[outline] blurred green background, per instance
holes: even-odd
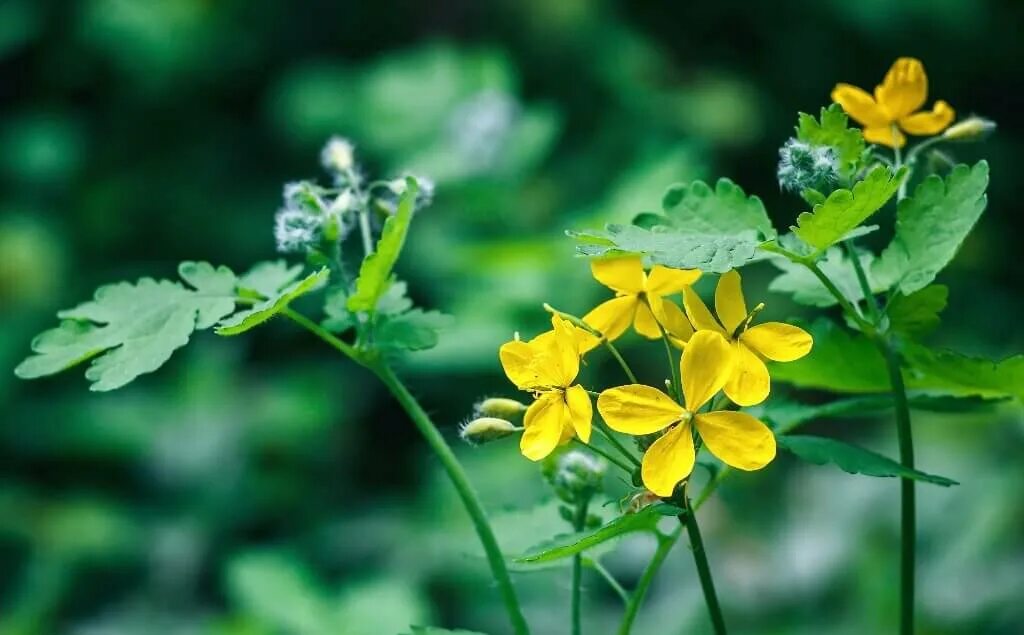
[[[239,340],[201,334],[166,367],[113,394],[89,394],[79,371],[35,383],[19,382],[10,371],[57,310],[86,299],[98,284],[147,275],[170,277],[181,259],[208,260],[238,269],[274,255],[272,221],[283,181],[320,176],[317,153],[329,134],[350,136],[369,172],[388,177],[409,169],[437,180],[436,204],[419,215],[400,269],[419,302],[457,316],[438,349],[410,357],[403,371],[450,438],[478,396],[513,394],[497,363],[496,348],[516,329],[532,334],[543,326],[542,301],[580,313],[605,296],[562,231],[622,221],[656,205],[671,182],[726,175],[763,197],[778,227],[786,227],[802,208],[773,181],[778,147],[790,133],[798,110],[817,112],[837,80],[872,88],[897,56],[914,54],[928,67],[932,98],[998,120],[999,132],[985,144],[954,148],[965,162],[988,156],[993,166],[989,210],[943,280],[953,293],[937,343],[998,358],[1024,349],[1020,207],[1015,154],[1024,150],[1024,46],[1019,39],[1024,3],[973,0],[645,3],[528,0],[401,3],[166,0],[2,0],[0,9],[0,369],[0,634],[391,635],[416,622],[504,633],[505,619],[461,507],[415,430],[370,376],[334,357],[306,334],[276,321]],[[783,455],[765,471],[730,481],[703,511],[705,540],[733,632],[757,634],[892,633],[896,606],[897,483],[801,464]],[[1020,634],[1024,629],[1024,432],[1019,405],[969,415],[915,414],[919,466],[963,482],[953,489],[920,485],[920,634]],[[536,469],[507,442],[480,448],[458,447],[511,552],[565,528]],[[708,622],[685,543],[674,551],[648,599],[635,632],[652,635],[708,632]],[[516,576],[537,635],[567,633],[569,572],[556,568]],[[819,422],[812,429],[895,455],[890,422],[885,417]],[[589,634],[613,633],[622,607],[599,578],[585,578],[585,625]],[[655,546],[643,536],[625,540],[602,561],[630,587]],[[801,309],[764,290],[772,272],[762,264],[745,272],[749,297],[762,297],[775,319],[798,315]],[[657,374],[662,352],[628,336],[624,352],[645,372]],[[616,368],[598,355],[586,371],[590,386],[618,382]]]

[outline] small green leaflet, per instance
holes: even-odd
[[[820,465],[831,463],[848,473],[879,477],[898,477],[911,479],[943,486],[958,485],[957,481],[944,477],[930,474],[906,467],[886,457],[866,449],[829,438],[799,435],[784,435],[776,438],[779,446],[806,461]]]
[[[319,288],[328,279],[329,269],[323,268],[296,282],[248,310],[241,311],[220,322],[215,332],[219,335],[227,336],[241,334],[270,319],[287,308],[289,304],[297,298]]]
[[[246,273],[238,278],[238,287],[239,295],[246,296],[251,295],[258,298],[269,298],[277,295],[279,291],[299,278],[304,268],[300,263],[290,266],[283,260],[276,261],[259,263]]]
[[[382,316],[374,331],[374,343],[383,350],[425,350],[436,346],[439,338],[438,331],[450,327],[453,321],[451,316],[435,311],[424,311],[420,309],[414,309],[394,316]]]
[[[769,290],[791,295],[794,301],[800,304],[825,308],[837,304],[837,300],[805,265],[780,257],[772,257],[769,261],[782,272],[769,285]],[[824,256],[816,265],[833,281],[846,298],[856,302],[863,300],[863,294],[852,263],[845,251],[835,246],[825,251]],[[859,251],[858,255],[873,292],[882,293],[890,287],[884,280],[877,280],[872,274],[871,266],[876,257],[869,251]]]
[[[895,236],[883,252],[876,266],[882,277],[896,281],[901,293],[909,295],[927,286],[944,267],[948,265],[986,207],[989,170],[987,162],[981,161],[972,167],[957,165],[944,180],[937,175],[927,176],[916,189],[912,197],[902,200],[898,206]]]
[[[347,300],[349,310],[353,312],[374,312],[382,295],[386,292],[391,282],[391,274],[401,252],[414,211],[418,185],[414,178],[406,178],[406,189],[401,198],[395,214],[387,218],[375,251],[363,260],[355,286],[355,291]]]
[[[671,505],[660,503],[646,507],[635,513],[622,515],[599,528],[591,532],[574,534],[555,538],[531,549],[529,553],[515,559],[516,563],[530,564],[543,563],[568,557],[587,550],[632,532],[655,532],[660,519],[668,514],[672,516],[684,513],[682,509]]]
[[[32,341],[32,348],[35,353],[20,364],[14,371],[21,378],[36,378],[56,373],[88,360],[95,358],[85,373],[93,391],[107,391],[121,387],[141,375],[155,370],[168,360],[174,351],[187,343],[194,330],[208,329],[234,310],[236,277],[227,267],[214,267],[208,263],[183,262],[177,271],[188,286],[175,282],[144,278],[133,284],[125,282],[101,287],[96,291],[94,300],[57,314],[63,321],[59,327],[42,333]]]
[[[842,189],[833,191],[822,204],[815,205],[812,212],[801,213],[797,219],[797,225],[791,228],[803,241],[821,251],[833,245],[883,207],[887,201],[894,196],[907,173],[905,167],[894,173],[884,166],[878,166],[862,180],[853,185],[852,190]]]
[[[907,296],[898,293],[889,303],[886,309],[886,314],[890,322],[891,330],[915,338],[923,336],[934,330],[940,323],[939,315],[947,305],[949,290],[945,285],[930,285]]]
[[[348,311],[347,305],[348,295],[345,289],[338,288],[328,292],[325,299],[324,310],[326,317],[321,323],[322,327],[334,333],[343,333],[356,325],[356,316]]]
[[[848,117],[837,103],[821,109],[820,122],[810,114],[800,113],[796,133],[799,140],[813,145],[830,146],[836,149],[840,163],[840,175],[848,180],[857,172],[865,152],[865,143],[860,129],[848,127]]]
[[[474,631],[469,631],[461,629],[453,630],[445,629],[437,627],[423,626],[412,626],[411,631],[408,635],[484,635],[486,634]]]

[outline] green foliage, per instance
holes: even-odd
[[[820,120],[809,114],[800,112],[796,128],[797,138],[801,141],[814,145],[829,146],[836,150],[840,164],[840,177],[850,181],[858,170],[865,153],[865,144],[861,130],[857,128],[849,128],[849,118],[838,104],[832,104],[821,109]]]
[[[238,291],[240,296],[247,297],[251,296],[260,299],[266,299],[276,296],[283,288],[297,280],[303,271],[302,264],[289,265],[285,260],[279,260],[258,263],[247,272],[238,278]]]
[[[769,261],[782,271],[769,285],[769,290],[789,294],[796,303],[823,308],[837,305],[837,300],[808,268],[801,264],[782,257],[773,257]],[[851,261],[846,251],[838,247],[833,247],[826,250],[822,259],[818,261],[817,266],[830,279],[846,298],[852,301],[860,301],[864,296]],[[872,290],[877,293],[883,292],[890,286],[883,280],[878,280],[872,273],[871,265],[876,259],[873,253],[866,251],[857,251]]]
[[[908,378],[909,385],[932,394],[944,394],[956,396],[978,396],[986,398],[1000,398],[1011,397],[1024,401],[1024,355],[1018,354],[998,361],[965,355],[951,351],[936,351],[916,344],[908,343],[900,350],[912,370]]]
[[[659,521],[665,516],[674,516],[682,513],[682,509],[666,504],[659,503],[644,508],[637,512],[620,516],[594,531],[559,537],[536,546],[526,554],[515,559],[517,563],[534,564],[544,563],[569,557],[634,532],[656,532]]]
[[[805,327],[815,340],[811,353],[796,361],[771,365],[771,375],[773,379],[790,383],[803,388],[823,389],[841,393],[885,392],[889,390],[887,379],[885,360],[866,337],[844,329],[826,318],[820,318]]]
[[[673,185],[665,193],[662,202],[665,217],[661,224],[681,232],[709,235],[723,235],[742,234],[753,231],[766,240],[773,239],[776,234],[762,202],[758,196],[747,196],[739,186],[727,178],[720,178],[713,189],[702,181]]]
[[[383,350],[423,350],[435,347],[438,341],[438,331],[448,328],[453,322],[451,316],[435,311],[424,311],[420,309],[413,309],[403,313],[383,317],[377,325],[374,332],[374,343]]]
[[[815,205],[812,212],[801,213],[797,219],[797,225],[791,228],[804,242],[816,248],[819,253],[836,243],[884,206],[887,201],[895,195],[907,173],[906,167],[894,173],[884,166],[878,166],[862,180],[853,185],[852,190],[840,189],[833,191],[822,204]]]
[[[883,252],[876,266],[883,278],[894,280],[901,293],[909,295],[927,286],[943,268],[948,265],[986,207],[987,201],[986,191],[989,177],[989,169],[987,161],[980,161],[972,167],[957,165],[944,180],[938,175],[929,175],[917,187],[912,197],[903,200],[898,207],[895,237]]]
[[[402,195],[396,213],[385,221],[381,237],[377,243],[375,251],[363,260],[355,286],[355,291],[347,300],[347,308],[353,312],[372,312],[376,309],[378,301],[390,286],[392,271],[402,249],[415,206],[418,185],[414,178],[406,178],[406,191]]]
[[[179,274],[188,286],[175,282],[144,278],[133,284],[125,282],[98,288],[94,300],[57,314],[63,321],[59,327],[40,334],[31,345],[36,354],[23,361],[14,371],[21,378],[35,378],[56,373],[91,359],[92,363],[86,372],[86,378],[92,382],[90,390],[107,391],[121,387],[142,374],[154,371],[167,361],[173,352],[187,343],[193,331],[209,328],[234,310],[236,277],[229,269],[204,263],[184,262],[179,267]]]
[[[460,629],[454,630],[444,629],[436,627],[412,626],[411,631],[408,635],[486,635],[479,632]]]
[[[945,308],[947,304],[949,291],[945,285],[930,285],[909,295],[896,294],[886,307],[886,314],[890,323],[890,329],[895,332],[916,338],[926,335],[935,329],[940,323],[939,315]]]
[[[948,487],[959,483],[954,480],[905,467],[899,463],[881,455],[863,448],[832,439],[822,437],[799,435],[786,435],[776,438],[779,446],[806,461],[820,465],[831,463],[848,473],[879,477],[902,477]]]
[[[241,311],[222,321],[215,331],[219,335],[235,335],[243,333],[259,325],[285,310],[293,300],[321,287],[327,280],[329,273],[328,269],[323,268],[300,280],[295,282],[250,309]]]

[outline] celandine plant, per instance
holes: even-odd
[[[901,479],[901,634],[910,635],[914,625],[915,482],[952,486],[955,481],[918,470],[914,464],[910,407],[963,410],[993,399],[1024,398],[1024,355],[997,362],[931,349],[922,340],[938,324],[949,290],[934,280],[953,257],[985,208],[988,165],[956,165],[940,145],[982,138],[994,125],[975,116],[956,123],[954,110],[942,100],[926,111],[927,81],[920,61],[900,58],[873,94],[839,83],[819,118],[800,114],[795,136],[780,148],[779,183],[808,206],[785,235],[777,233],[761,201],[724,178],[712,187],[700,181],[668,188],[660,214],[642,213],[629,225],[610,225],[603,231],[573,232],[596,280],[615,295],[581,317],[547,306],[552,330],[500,346],[500,365],[529,403],[504,397],[482,400],[459,434],[473,444],[518,436],[522,455],[539,463],[571,531],[512,559],[523,566],[567,559],[572,563],[571,633],[582,633],[581,588],[584,567],[593,569],[625,603],[619,634],[629,634],[647,591],[671,549],[686,531],[714,631],[727,632],[696,514],[728,475],[765,468],[781,449],[816,464],[833,463],[847,472]],[[346,140],[331,139],[321,155],[332,183],[288,183],[274,226],[279,250],[305,259],[305,263],[263,262],[242,275],[202,262],[181,263],[178,281],[144,279],[99,288],[93,300],[59,314],[61,324],[32,341],[33,354],[15,370],[24,379],[49,375],[87,361],[92,390],[113,390],[160,366],[198,330],[212,329],[221,336],[238,335],[276,316],[283,316],[377,376],[400,403],[445,468],[479,536],[514,633],[529,633],[501,551],[478,496],[442,435],[392,368],[395,356],[433,346],[447,317],[414,307],[393,271],[416,213],[429,204],[432,184],[417,177],[367,182]],[[793,434],[799,426],[822,416],[851,415],[894,409],[900,461],[828,438]],[[798,303],[837,314],[802,324],[759,320],[764,303],[747,304],[738,268],[765,260],[780,270],[768,290],[789,294]],[[648,532],[657,538],[657,548],[634,589],[626,590],[598,561],[592,549],[630,532]],[[641,382],[614,343],[632,328],[665,358],[665,373],[652,385]],[[604,476],[617,469],[634,488],[617,517],[604,524],[592,511],[603,498]],[[622,369],[623,384],[594,387],[582,363],[588,356],[610,354]],[[772,380],[845,395],[825,404],[798,404],[772,392]],[[323,316],[319,321],[291,308],[294,299],[315,294],[322,298]],[[896,202],[896,226],[889,231],[865,223],[892,201]],[[718,276],[711,310],[692,286],[706,276]],[[892,235],[878,254],[856,242],[873,232]],[[925,138],[904,153],[908,134]],[[444,629],[412,627],[414,633],[445,633]],[[679,519],[671,531],[662,528],[665,517]],[[698,465],[711,476],[698,483]]]

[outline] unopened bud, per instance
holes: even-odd
[[[337,173],[346,173],[352,170],[354,166],[354,146],[350,141],[342,137],[334,136],[328,140],[321,152],[321,163],[326,170]]]
[[[972,116],[949,127],[942,135],[944,139],[952,141],[965,141],[967,142],[980,140],[986,137],[994,131],[997,125],[994,121],[978,116]]]
[[[476,404],[474,410],[477,416],[484,417],[494,417],[511,421],[515,421],[522,417],[527,409],[526,405],[513,399],[505,398],[487,398]]]
[[[783,189],[798,193],[811,189],[823,192],[829,192],[839,179],[839,162],[836,150],[828,146],[816,146],[791,138],[779,150],[780,159],[777,170],[778,182]]]
[[[520,430],[514,424],[507,420],[495,417],[480,417],[461,425],[459,432],[460,437],[468,443],[475,445],[486,443],[514,434]]]
[[[588,500],[601,489],[607,465],[604,461],[589,453],[579,450],[570,450],[559,455],[548,475],[555,492],[560,499],[568,503],[579,503]]]

